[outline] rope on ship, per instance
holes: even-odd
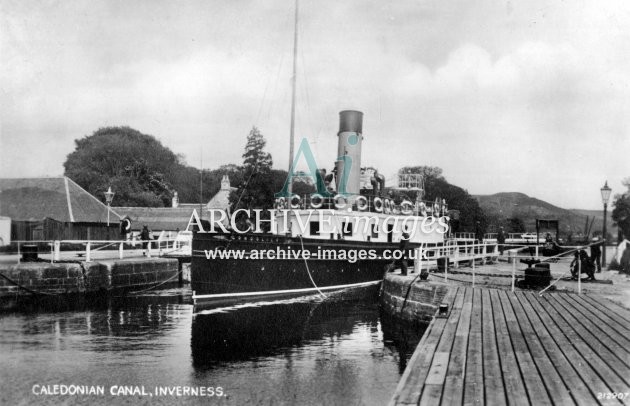
[[[129,292],[129,294],[135,294],[142,293],[147,291],[152,290],[169,282],[173,280],[174,278],[179,276],[183,271],[184,270],[180,270],[174,275],[170,278],[160,283],[145,289]]]
[[[316,284],[313,279],[310,271],[308,265],[306,258],[305,259],[303,255],[304,262],[306,267],[307,273],[311,281],[311,282],[316,289],[323,298],[327,298],[327,297],[319,288]],[[302,251],[303,253],[305,250],[302,237],[301,235],[297,235],[300,239]]]

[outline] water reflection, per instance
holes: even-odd
[[[194,314],[188,291],[172,291],[138,297],[110,298],[88,303],[65,303],[56,308],[48,307],[44,310],[36,305],[29,311],[0,314],[0,400],[0,404],[35,403],[39,402],[104,404],[139,403],[147,400],[106,396],[102,398],[37,398],[30,393],[33,384],[119,385],[154,385],[222,386],[230,396],[209,403],[226,404],[385,404],[393,392],[403,368],[420,337],[418,328],[402,328],[381,314],[373,297],[361,300],[323,300],[312,298],[220,309]],[[196,404],[208,404],[208,398],[164,399],[162,403],[184,402]]]
[[[224,312],[207,314],[198,314],[193,318],[191,343],[193,362],[196,367],[213,367],[219,362],[246,360],[251,360],[261,357],[290,352],[292,348],[316,342],[321,345],[321,341],[333,343],[343,337],[351,334],[360,326],[375,334],[378,328],[378,314],[366,308],[365,303],[360,301],[353,302],[334,300],[305,302],[287,301],[233,309]]]
[[[426,330],[429,323],[415,323],[399,320],[381,309],[379,309],[381,326],[383,331],[383,340],[386,346],[392,348],[392,351],[399,354],[398,361],[398,369],[401,376],[406,368],[408,362]]]

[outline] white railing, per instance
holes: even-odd
[[[106,259],[120,259],[143,256],[149,257],[156,256],[190,256],[192,251],[192,240],[188,238],[160,238],[152,240],[46,240],[15,240],[11,242],[17,245],[17,264],[21,261],[25,246],[38,246],[45,245],[49,247],[49,251],[43,252],[37,249],[37,255],[49,257],[50,262],[66,260],[81,260],[85,262],[91,262],[93,258]]]
[[[472,276],[473,288],[475,284],[475,267],[478,260],[483,264],[489,261],[495,261],[499,258],[499,253],[497,244],[479,243],[466,240],[449,240],[446,245],[442,246],[430,247],[421,246],[416,249],[415,258],[419,258],[414,263],[414,268],[413,273],[422,273],[423,268],[427,270],[431,268],[435,269],[438,265],[438,259],[444,260],[444,281],[448,282],[448,271],[449,263],[453,263],[454,267],[458,268],[462,262],[469,263],[472,267]]]

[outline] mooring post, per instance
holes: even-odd
[[[17,245],[17,250],[18,256],[17,263],[20,264],[21,257],[20,248],[20,243],[18,240]]]
[[[119,246],[119,259],[123,259],[123,244],[125,243],[121,242]]]
[[[535,250],[535,256],[537,260],[539,257],[539,247],[537,244]]]
[[[147,246],[147,257],[151,257],[151,240],[149,240]]]
[[[50,248],[51,259],[50,262],[51,264],[54,263],[54,242],[49,242]]]

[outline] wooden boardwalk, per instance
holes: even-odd
[[[444,300],[450,308],[449,315],[435,317],[411,358],[391,403],[397,405],[479,405],[483,404],[494,405],[514,404],[519,405],[559,405],[630,404],[630,311],[604,299],[585,295],[558,293],[545,294],[541,297],[535,292],[512,292],[501,290],[453,286]],[[608,398],[615,393],[626,393],[623,400]]]

